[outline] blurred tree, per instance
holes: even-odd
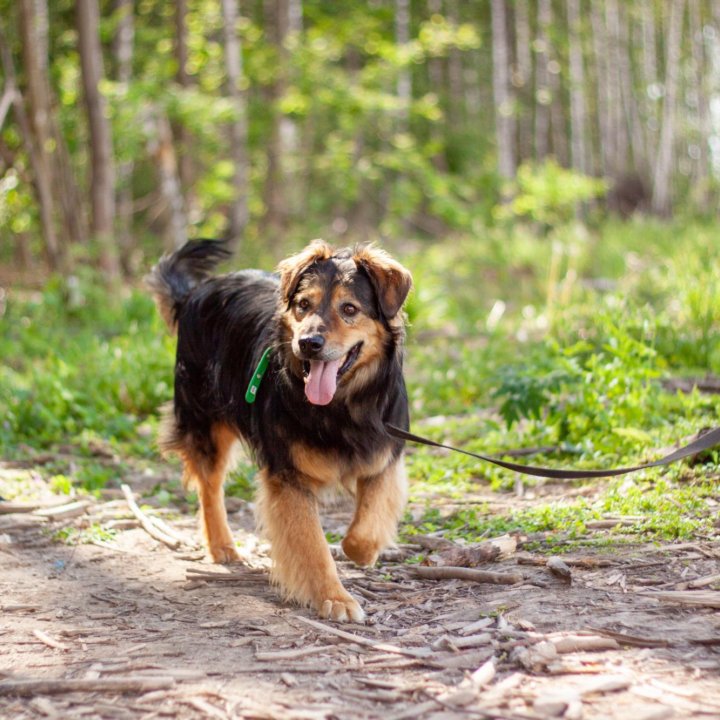
[[[224,28],[225,59],[228,89],[227,93],[232,102],[235,115],[229,126],[231,156],[234,164],[233,183],[233,196],[230,207],[227,233],[230,244],[235,250],[239,246],[249,220],[248,207],[249,184],[248,180],[247,125],[247,102],[244,88],[245,80],[242,63],[242,50],[238,36],[238,23],[237,0],[222,0]]]
[[[99,246],[101,268],[108,277],[116,277],[119,272],[117,248],[114,243],[115,193],[115,167],[110,126],[105,99],[100,90],[100,85],[104,75],[102,53],[99,36],[99,10],[97,0],[77,0],[76,13],[78,32],[78,43],[90,140],[91,175],[90,180],[90,195],[92,210],[92,231]]]

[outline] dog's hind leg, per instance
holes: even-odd
[[[212,560],[217,563],[228,563],[240,560],[228,523],[225,506],[223,485],[237,437],[231,428],[224,424],[217,424],[212,427],[210,435],[210,442],[194,442],[190,439],[181,453],[183,457],[185,469],[184,483],[197,489],[200,506],[200,525]]]
[[[314,607],[320,616],[343,622],[348,621],[363,622],[364,613],[357,601],[342,586],[320,523],[317,498],[312,490],[300,484],[295,476],[274,476],[261,471],[257,506],[261,528],[271,541],[272,578],[282,589],[286,597],[302,604]]]
[[[402,515],[407,499],[407,481],[402,454],[384,470],[374,477],[358,479],[356,489],[356,508],[354,517],[342,544],[343,550],[348,557],[359,565],[366,566],[374,564],[381,550],[391,544],[395,537],[399,520]]]

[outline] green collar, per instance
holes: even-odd
[[[245,396],[246,402],[250,404],[254,403],[256,399],[258,389],[266,371],[269,363],[269,359],[272,347],[268,347],[264,351],[249,383]]]

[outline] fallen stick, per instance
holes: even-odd
[[[7,501],[2,501],[0,504],[0,515],[26,513],[33,512],[41,507],[41,505],[37,504],[16,503]]]
[[[326,645],[322,646],[315,646],[303,648],[270,652],[255,652],[255,658],[259,661],[270,661],[293,660],[298,658],[329,651],[333,651],[337,649],[338,645]]]
[[[720,608],[720,592],[716,591],[664,591],[660,592],[641,592],[637,594],[645,597],[652,598],[665,602],[671,602],[694,607],[703,607]]]
[[[13,680],[0,682],[0,696],[9,695],[28,697],[36,695],[69,693],[76,692],[108,692],[112,693],[141,692],[164,689],[173,685],[175,681],[170,677],[145,677],[129,676],[120,678],[94,679],[28,680]]]
[[[64,650],[62,651],[68,650],[68,646],[61,642],[54,639],[39,629],[35,629],[32,634],[41,642],[51,648],[55,649]]]
[[[34,515],[45,518],[59,520],[68,519],[86,514],[91,502],[87,500],[79,500],[57,506],[42,508],[35,511]]]
[[[562,654],[578,652],[587,652],[611,650],[619,649],[619,644],[614,638],[610,637],[570,635],[549,640],[555,647],[557,653]]]
[[[136,503],[131,490],[126,484],[122,484],[121,489],[126,499],[128,505],[131,511],[139,521],[142,527],[150,536],[174,550],[180,546],[181,542],[169,536],[161,530],[152,522],[151,518],[142,511]]]
[[[318,630],[335,635],[347,641],[388,653],[403,655],[417,659],[422,659],[427,660],[432,654],[428,649],[423,650],[404,648],[367,638],[359,635],[353,634],[311,619],[297,615],[296,619]]]
[[[516,573],[500,573],[484,571],[471,568],[442,566],[443,567],[435,567],[413,566],[410,570],[420,578],[439,580],[458,579],[482,583],[510,585],[520,583],[524,581],[523,575]]]

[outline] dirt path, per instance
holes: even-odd
[[[549,573],[542,558],[520,553],[488,569],[523,574],[523,582],[510,586],[418,579],[407,564],[389,562],[367,572],[340,562],[344,582],[363,602],[369,618],[367,626],[318,623],[310,611],[284,604],[267,582],[265,549],[252,533],[251,511],[242,502],[230,518],[252,567],[223,568],[206,563],[201,552],[190,547],[196,540],[194,518],[154,512],[187,542],[174,550],[151,538],[129,511],[124,499],[72,507],[49,518],[42,510],[19,513],[4,503],[0,520],[0,718],[384,718],[582,718],[648,720],[667,718],[720,718],[720,592],[709,589],[718,584],[720,544],[707,542],[670,546],[639,546],[605,557],[574,559],[572,585]],[[342,509],[328,516],[328,525],[339,528],[348,518]],[[80,534],[86,542],[68,546],[57,538]],[[44,496],[42,506],[63,501]],[[26,681],[47,681],[43,686],[28,685]]]

